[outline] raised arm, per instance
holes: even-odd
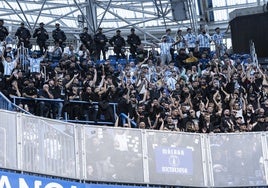
[[[64,86],[67,88],[69,88],[73,82],[75,78],[76,78],[80,75],[79,74],[75,74],[71,80]]]

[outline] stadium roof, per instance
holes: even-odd
[[[15,31],[21,22],[24,22],[27,27],[32,31],[38,26],[40,22],[44,22],[49,32],[54,28],[55,23],[60,23],[61,27],[70,37],[77,38],[78,34],[84,26],[88,27],[93,34],[98,27],[102,27],[108,37],[114,35],[114,31],[118,29],[122,29],[122,34],[129,33],[129,29],[133,26],[142,37],[146,41],[155,41],[159,40],[161,35],[165,33],[166,28],[171,28],[174,32],[178,29],[185,29],[190,26],[196,30],[199,26],[201,17],[208,20],[208,25],[214,28],[215,25],[220,26],[223,28],[227,26],[228,22],[228,15],[233,9],[259,5],[266,2],[258,0],[209,0],[207,4],[200,0],[123,0],[37,0],[2,0],[0,3],[0,18],[5,20],[5,25],[8,26],[11,33]],[[186,15],[185,19],[177,21],[174,17],[174,7],[171,3],[180,3],[184,3],[186,10]]]

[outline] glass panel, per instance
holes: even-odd
[[[85,130],[86,172],[86,180],[102,181],[106,181],[136,183],[140,183],[144,182],[143,165],[142,139],[140,130],[128,129],[112,128],[108,128],[92,127],[86,126]]]
[[[17,135],[16,131],[17,121],[17,115],[18,114],[7,111],[2,111],[1,109],[0,114],[0,120],[1,118],[0,125],[0,166],[1,168],[5,168],[18,169],[17,162],[17,138],[16,140]]]
[[[71,124],[49,120],[46,121],[32,116],[22,116],[22,148],[23,152],[22,156],[23,164],[23,169],[28,171],[65,177],[73,178],[78,177],[76,171],[75,139],[74,130],[74,126]]]
[[[149,180],[151,184],[172,185],[176,185],[195,186],[200,187],[204,186],[203,159],[201,151],[201,139],[200,135],[192,134],[185,134],[165,132],[149,132],[148,130],[147,135],[148,148],[149,168]]]
[[[250,186],[263,185],[266,183],[265,179],[264,164],[264,160],[262,147],[261,140],[261,134],[255,133],[250,134],[225,134],[209,135],[212,162],[212,166],[214,181],[214,185],[217,187],[222,187]]]

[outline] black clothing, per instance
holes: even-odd
[[[55,44],[56,43],[58,42],[60,47],[63,49],[61,50],[63,50],[65,46],[64,42],[65,42],[67,38],[64,31],[59,28],[57,28],[52,31],[52,36],[54,40]]]
[[[102,51],[103,59],[106,60],[105,50],[106,44],[108,41],[108,40],[105,35],[100,32],[98,34],[97,32],[94,36],[94,40],[96,47],[96,60],[97,58],[99,61],[101,53]]]
[[[252,131],[267,131],[268,123],[266,122],[259,122],[253,127]]]
[[[11,96],[11,95],[14,96],[18,96],[17,93],[17,91],[14,87],[10,86],[7,90],[8,97],[7,95],[7,97],[12,101],[13,100]]]
[[[164,118],[165,116],[165,112],[164,108],[160,105],[156,105],[158,106],[154,106],[149,109],[149,116],[151,120],[155,120],[155,118],[157,114],[161,114],[161,117]]]
[[[222,132],[233,132],[236,125],[236,123],[230,115],[230,117],[226,116],[225,116],[221,118],[221,123],[220,128]]]
[[[42,27],[35,29],[34,33],[33,34],[33,38],[37,38],[36,41],[39,47],[42,54],[44,53],[44,49],[47,50],[47,47],[46,42],[49,38],[49,37],[48,33],[46,29]]]
[[[44,117],[48,117],[48,114],[51,108],[51,103],[48,101],[40,101],[39,100],[38,105],[37,115]],[[38,96],[40,98],[50,99],[49,98],[49,96],[47,92],[42,89],[40,91],[39,89]]]
[[[37,89],[35,87],[27,86],[22,90],[22,94],[24,98],[25,96],[23,95],[24,93],[30,96],[33,96],[38,94]],[[24,103],[28,105],[29,109],[29,112],[33,114],[35,114],[36,102],[33,98],[32,100],[27,100],[23,101]]]
[[[120,54],[122,58],[125,58],[124,49],[123,47],[125,46],[125,39],[119,35],[117,35],[113,36],[109,41],[109,44],[114,47],[114,52],[116,55],[118,60],[120,58]]]
[[[91,102],[95,102],[98,101],[98,95],[96,93],[92,92],[91,93],[87,92],[83,92],[81,98],[82,96],[82,101],[84,101],[88,102],[88,103],[83,104],[82,108],[83,112],[83,117],[81,118],[83,118],[87,121],[96,121],[97,110],[96,105]]]
[[[81,41],[86,47],[91,53],[93,49],[92,50],[93,40],[91,36],[91,35],[86,32],[82,32],[84,33],[80,33],[79,36]]]
[[[51,105],[52,112],[53,114],[53,118],[58,118],[62,116],[61,112],[62,110],[63,102],[58,101],[56,102],[52,102]],[[50,91],[54,98],[54,99],[58,100],[56,99],[64,99],[64,96],[62,94],[62,88],[60,86],[56,85],[57,86],[51,86],[49,87],[49,91]]]
[[[180,68],[186,66],[184,65],[188,65],[185,63],[185,61],[189,56],[185,53],[180,53],[176,56],[175,61],[175,66],[176,66]]]
[[[62,95],[61,94],[61,90],[60,86],[51,86],[53,87],[49,86],[51,87],[49,88],[51,92],[54,97],[54,99],[63,99]]]
[[[0,91],[2,92],[7,89],[7,84],[6,77],[2,74],[0,74]],[[1,62],[0,64],[2,64]]]
[[[16,36],[18,37],[19,41],[17,45],[18,45],[18,49],[22,44],[22,43],[25,45],[23,46],[30,49],[31,48],[30,41],[31,36],[30,32],[27,28],[23,27],[19,27],[16,32],[15,35]]]
[[[30,96],[37,95],[37,89],[34,87],[27,86],[23,89],[22,93],[24,93]]]
[[[140,40],[139,36],[133,33],[127,36],[127,42],[130,46],[130,52],[133,58],[137,57],[136,56],[137,48],[137,46],[141,44],[141,40]]]
[[[163,125],[165,126],[164,127],[170,131],[176,131],[176,127],[174,123],[167,123]]]
[[[4,41],[5,39],[9,34],[9,33],[6,27],[4,26],[0,26],[0,41]]]
[[[124,97],[120,97],[118,101],[118,104],[117,109],[118,115],[122,113],[126,114],[127,116],[130,110],[131,106],[131,105],[129,101]]]
[[[113,108],[109,105],[109,101],[108,101],[104,98],[102,97],[101,101],[98,104],[98,108],[97,117],[96,121],[102,120],[103,121],[112,121],[114,124],[115,120],[114,117],[114,113]]]
[[[77,93],[79,93],[79,91],[76,93],[73,92],[72,89],[68,92],[67,90],[67,96],[69,101],[66,103],[64,107],[66,112],[68,113],[70,118],[69,119],[73,120],[77,120],[81,118],[81,104],[79,103],[74,102],[70,102],[70,97],[75,97],[71,100],[74,101],[79,101],[80,99]]]

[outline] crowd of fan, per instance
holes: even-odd
[[[24,34],[22,30],[26,30],[23,23],[20,28],[20,32],[16,32],[19,42],[16,48],[8,43],[2,42],[1,51],[0,78],[0,91],[12,100],[16,97],[23,97],[28,99],[17,99],[16,104],[33,114],[40,116],[61,119],[66,112],[70,120],[81,120],[98,122],[107,121],[113,122],[115,126],[131,126],[129,122],[134,121],[138,128],[205,133],[218,132],[266,131],[268,120],[268,87],[266,71],[248,56],[231,56],[222,45],[222,36],[217,27],[215,33],[212,37],[204,30],[197,36],[191,33],[191,28],[187,29],[187,35],[182,35],[182,31],[178,29],[176,37],[169,42],[171,29],[167,29],[166,33],[161,39],[161,43],[151,47],[149,50],[145,50],[133,27],[126,41],[121,35],[121,31],[117,30],[115,36],[108,40],[100,28],[94,36],[89,35],[87,28],[79,35],[82,43],[77,51],[72,45],[67,47],[63,45],[66,38],[58,23],[52,36],[55,42],[52,52],[47,49],[46,41],[49,37],[42,22],[32,37],[37,37],[37,43],[41,49],[39,53],[30,50],[29,38],[31,33]],[[216,53],[210,52],[210,45],[202,42],[202,37],[207,38],[216,45]],[[3,20],[0,20],[0,38],[3,42],[9,33],[4,34]],[[113,48],[115,55],[106,59],[107,42]],[[126,121],[118,121],[122,112],[128,116]],[[126,58],[126,42],[129,46],[131,58]],[[116,113],[109,103],[116,103]],[[117,113],[117,118],[113,115]]]

